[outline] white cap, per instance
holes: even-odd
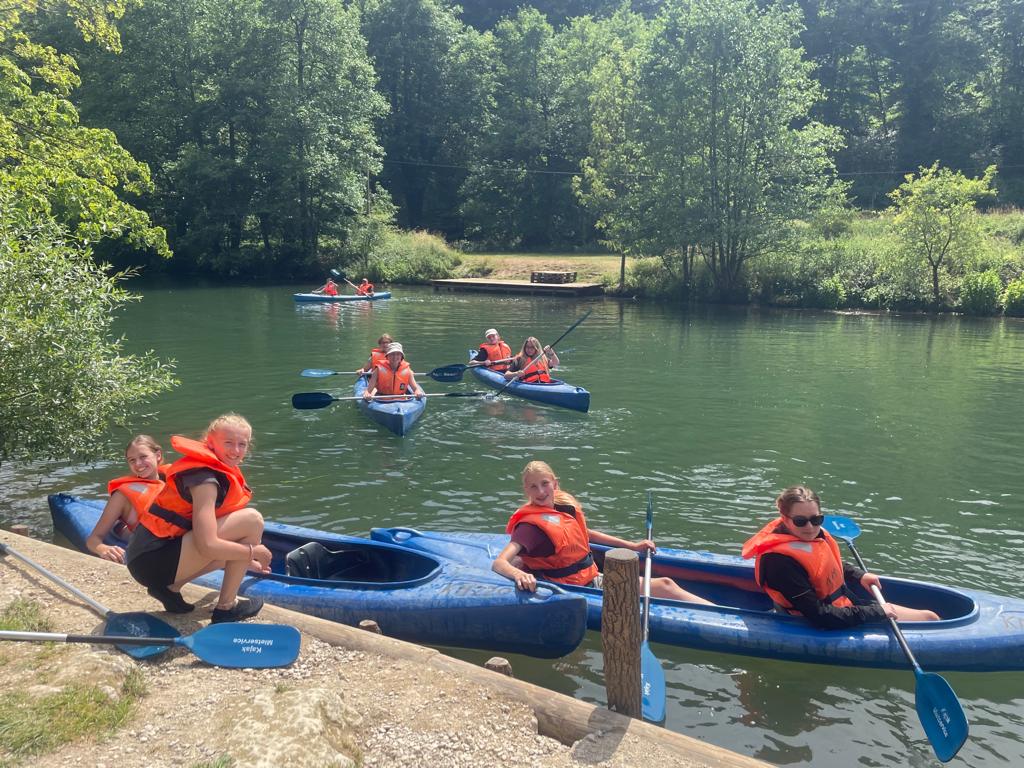
[[[404,356],[404,351],[401,343],[393,342],[389,344],[386,350],[386,354],[390,354],[394,352],[400,353]]]
[[[485,337],[492,335],[499,335],[497,330],[493,328],[491,328],[485,331]]]

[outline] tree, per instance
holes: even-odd
[[[0,360],[0,459],[56,457],[95,451],[112,423],[124,423],[137,404],[174,384],[168,367],[150,354],[132,357],[122,354],[121,340],[110,338],[111,313],[130,298],[113,277],[93,261],[88,244],[104,238],[124,237],[135,246],[169,254],[162,230],[151,226],[148,216],[117,195],[142,191],[149,184],[148,170],[119,145],[110,131],[83,127],[68,97],[77,82],[73,59],[31,41],[22,24],[40,7],[32,0],[22,0],[0,8],[0,39],[6,43],[0,54]],[[63,6],[85,37],[116,51],[119,42],[113,23],[127,3],[75,1]]]
[[[890,193],[893,204],[889,211],[894,214],[892,230],[899,238],[910,257],[927,264],[931,274],[932,298],[936,307],[941,305],[940,272],[956,269],[974,249],[980,236],[976,210],[977,201],[995,196],[992,185],[996,172],[996,166],[989,166],[981,178],[969,178],[960,173],[939,167],[937,162],[926,168],[920,168],[918,175],[908,174],[902,184]]]
[[[667,3],[635,50],[619,57],[619,76],[608,74],[594,98],[594,142],[581,189],[585,201],[589,190],[605,199],[602,227],[628,248],[684,264],[696,249],[710,272],[720,299],[738,298],[743,291],[742,268],[749,260],[784,247],[792,224],[833,201],[842,188],[835,184],[831,155],[839,146],[836,130],[809,120],[809,111],[820,94],[795,42],[800,27],[798,11],[773,6],[761,11],[751,0],[677,0]]]

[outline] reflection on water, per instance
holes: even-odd
[[[295,288],[152,288],[122,319],[130,350],[154,348],[175,359],[182,386],[156,403],[157,418],[139,426],[164,441],[175,431],[196,435],[216,413],[236,409],[255,423],[255,450],[244,469],[268,518],[359,535],[378,525],[499,531],[522,499],[518,475],[527,460],[540,457],[553,465],[566,489],[580,497],[595,528],[632,540],[642,535],[646,490],[654,490],[656,539],[664,545],[732,554],[772,513],[772,499],[782,486],[805,481],[821,493],[826,510],[855,518],[864,530],[857,545],[874,571],[1023,595],[1020,439],[1024,427],[1018,392],[1024,376],[1024,322],[724,309],[690,311],[628,302],[442,294],[398,287],[391,301],[299,306],[290,299]],[[783,663],[652,645],[667,670],[670,728],[780,765],[935,765],[914,709],[914,674]],[[291,409],[292,393],[315,390],[351,395],[350,377],[299,378],[302,368],[356,369],[383,331],[401,340],[416,371],[463,362],[486,328],[497,325],[506,339],[556,338],[589,307],[594,313],[566,339],[564,379],[592,391],[592,411],[582,415],[513,398],[433,398],[414,433],[401,440],[365,420],[349,401],[311,412]],[[1024,674],[948,676],[972,722],[972,738],[961,754],[965,765],[1021,764]],[[117,432],[106,461],[90,465],[64,462],[0,465],[0,524],[23,522],[42,534],[50,529],[44,496],[57,490],[99,496],[106,480],[122,471],[120,451],[131,431]],[[557,662],[512,658],[516,676],[592,701],[602,702],[600,638],[592,632],[579,650]],[[483,388],[470,374],[461,383],[420,382],[429,392]]]

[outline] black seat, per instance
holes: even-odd
[[[340,579],[347,573],[351,579],[353,571],[366,564],[370,558],[364,550],[355,549],[332,551],[314,540],[288,553],[286,557],[286,575],[321,580]]]

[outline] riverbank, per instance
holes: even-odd
[[[178,649],[151,661],[138,662],[101,646],[5,644],[0,648],[0,689],[5,697],[53,698],[74,685],[92,684],[109,697],[94,706],[108,706],[125,694],[125,682],[134,676],[138,697],[125,721],[107,735],[81,737],[38,754],[13,755],[0,739],[0,765],[57,768],[72,766],[188,766],[195,768],[250,766],[309,768],[328,766],[489,766],[517,763],[540,767],[609,766],[753,768],[763,763],[447,657],[437,651],[268,606],[259,620],[296,625],[304,635],[299,661],[284,669],[232,670],[211,667]],[[39,541],[0,532],[1,540],[114,611],[152,610],[155,606],[120,566]],[[4,558],[0,592],[0,613],[17,600],[37,605],[56,633],[91,633],[103,625],[86,606],[10,555]],[[158,614],[186,635],[204,626],[215,595],[199,587],[186,587],[186,597],[199,603],[194,613],[181,616]]]

